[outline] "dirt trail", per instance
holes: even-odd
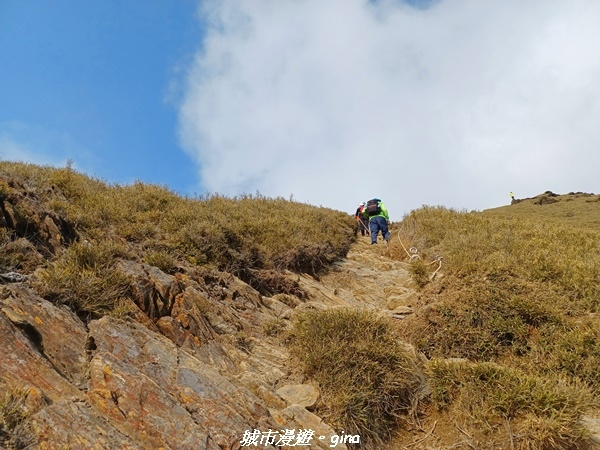
[[[389,259],[389,250],[383,242],[371,247],[369,237],[359,237],[358,242],[354,244],[345,259],[334,264],[330,272],[323,276],[318,280],[308,276],[301,276],[299,281],[303,287],[309,291],[315,302],[322,303],[328,306],[346,306],[376,310],[389,314],[395,310],[402,314],[407,314],[418,296],[411,286],[411,279],[406,263]]]

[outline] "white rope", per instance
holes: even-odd
[[[442,265],[442,258],[441,256],[437,256],[439,257],[431,263],[430,264],[437,262],[439,263],[438,268],[429,276],[430,281],[432,281],[439,270],[441,269]]]
[[[400,231],[398,231],[398,238],[404,250],[409,258],[410,261],[410,257],[411,259],[413,255],[411,255],[406,248],[403,243],[401,239],[400,238]],[[413,249],[417,250],[416,249],[415,247],[411,247],[411,252],[412,250]],[[416,252],[413,253],[416,254]]]
[[[407,255],[409,258],[409,263],[421,259],[418,253],[418,249],[414,246],[407,250],[400,238],[400,231],[398,231],[398,239]],[[429,277],[430,281],[433,280],[436,275],[442,266],[442,257],[436,254],[436,258],[431,262],[427,264],[430,265],[438,262],[438,266],[434,272]]]

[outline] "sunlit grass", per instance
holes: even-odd
[[[307,375],[319,382],[324,396],[319,410],[333,425],[349,434],[359,434],[375,445],[390,436],[399,416],[410,410],[425,380],[411,352],[399,341],[397,331],[431,360],[429,377],[433,385],[432,405],[462,420],[497,426],[507,419],[513,424],[516,448],[535,449],[585,448],[585,433],[578,421],[600,393],[600,242],[599,196],[577,194],[555,198],[553,204],[536,198],[482,213],[457,211],[441,207],[424,207],[408,214],[395,228],[405,248],[416,247],[421,258],[409,266],[421,303],[419,311],[396,326],[370,313],[348,310],[313,312],[298,317],[290,336],[291,347]],[[354,240],[355,225],[349,214],[278,198],[268,198],[258,194],[232,198],[214,194],[189,199],[165,187],[137,182],[130,185],[109,184],[71,169],[0,162],[0,202],[13,208],[26,225],[22,229],[0,228],[0,242],[5,250],[0,256],[1,269],[35,272],[32,285],[47,299],[70,307],[84,317],[95,317],[107,314],[126,315],[131,304],[128,290],[130,281],[118,269],[118,259],[137,260],[173,274],[185,266],[228,271],[267,295],[279,294],[282,302],[294,305],[307,294],[291,278],[283,276],[283,270],[320,274],[335,260],[345,256]],[[66,222],[75,234],[53,258],[35,252],[38,236],[32,230],[36,208],[47,210]],[[262,332],[273,337],[285,333],[287,326],[278,319],[263,324]],[[409,260],[396,238],[386,250],[394,259]],[[252,339],[240,332],[235,341],[241,350],[251,351]],[[442,269],[436,278],[431,277],[441,256]],[[467,361],[448,361],[449,356]]]
[[[447,409],[457,419],[462,421],[465,417],[480,430],[499,428],[511,423],[513,429],[509,430],[515,448],[536,450],[582,448],[592,448],[589,439],[590,432],[581,423],[580,419],[590,408],[598,405],[589,389],[578,381],[559,376],[545,377],[528,374],[524,371],[491,363],[473,363],[465,361],[433,360],[429,365],[433,403],[440,409]]]
[[[298,317],[291,332],[290,344],[293,352],[302,363],[304,372],[318,382],[322,390],[323,398],[319,411],[337,430],[343,430],[348,434],[358,434],[367,448],[374,448],[390,438],[402,414],[407,414],[416,406],[424,388],[425,380],[417,359],[398,338],[391,323],[373,312],[348,309],[335,309],[322,311],[310,311]]]
[[[180,196],[166,187],[137,182],[130,185],[111,184],[89,177],[70,168],[55,168],[16,163],[2,162],[0,166],[0,198],[24,208],[40,204],[64,218],[77,233],[80,241],[86,239],[91,242],[125,242],[137,257],[168,272],[174,271],[179,263],[198,266],[209,266],[234,274],[266,294],[284,293],[299,294],[298,289],[281,276],[283,270],[306,272],[315,275],[325,270],[333,261],[346,255],[354,238],[354,223],[348,214],[333,210],[278,198],[268,198],[261,195],[243,195],[232,198],[215,194],[192,198]],[[56,261],[44,273],[46,277],[52,271],[65,271],[69,264]],[[0,262],[7,266],[18,264],[16,257],[7,254]],[[0,238],[6,241],[16,238],[7,231]],[[18,192],[27,192],[31,195],[26,199],[19,197]],[[88,280],[90,286],[95,286],[94,280]]]
[[[600,194],[570,193],[562,195],[558,195],[548,192],[534,197],[522,199],[516,204],[484,210],[482,214],[490,217],[511,218],[533,218],[539,221],[569,225],[573,227],[590,229],[600,231]]]
[[[596,319],[600,308],[600,232],[589,225],[594,221],[588,220],[586,226],[572,226],[568,220],[548,219],[546,215],[536,216],[536,208],[554,207],[558,203],[523,206],[523,214],[507,215],[457,211],[441,207],[425,207],[408,214],[400,225],[400,237],[406,246],[417,246],[422,259],[411,265],[415,285],[421,289],[424,306],[420,313],[400,324],[403,336],[434,361],[432,381],[437,387],[432,400],[439,407],[448,404],[457,419],[469,421],[476,416],[483,423],[502,423],[502,418],[514,420],[516,448],[539,449],[587,448],[586,432],[578,422],[583,413],[598,404],[589,400],[600,394],[600,322]],[[439,255],[443,257],[443,269],[440,277],[431,280],[422,270]],[[463,358],[465,362],[448,361],[443,358]],[[403,253],[396,251],[397,258],[408,260]]]

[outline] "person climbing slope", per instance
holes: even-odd
[[[369,226],[371,237],[371,245],[377,244],[377,238],[380,230],[386,242],[389,242],[390,233],[388,228],[389,222],[389,214],[385,206],[381,200],[377,198],[375,198],[368,201],[365,208],[365,211],[369,217]]]
[[[368,215],[364,211],[366,206],[366,202],[361,202],[358,207],[355,213],[355,217],[359,231],[360,231],[362,236],[369,235],[368,227],[369,225],[369,219]]]

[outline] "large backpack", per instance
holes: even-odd
[[[374,216],[381,214],[381,210],[380,203],[378,199],[372,199],[367,202],[365,210],[365,211],[369,217]]]

